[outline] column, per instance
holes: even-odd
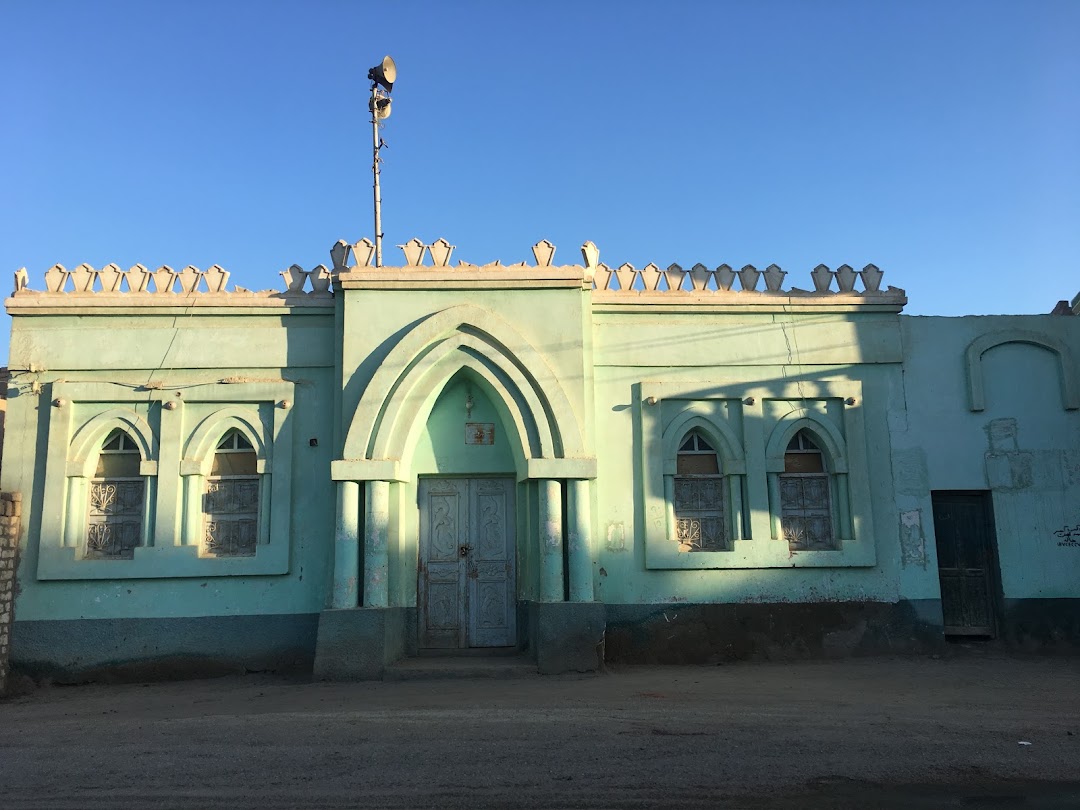
[[[185,422],[184,418],[185,408],[178,400],[164,402],[160,409],[160,426],[157,486],[155,493],[155,500],[153,547],[165,548],[183,544],[184,506],[182,502],[183,482],[177,474],[181,465],[181,445]]]
[[[88,479],[83,477],[68,477],[67,482],[67,507],[65,517],[63,540],[63,546],[79,549],[85,544],[85,531],[87,524],[87,512],[89,488]]]
[[[847,474],[842,473],[831,476],[833,489],[837,506],[839,530],[836,540],[850,540],[854,538],[853,523],[851,517]]]
[[[562,500],[560,483],[556,480],[542,479],[537,481],[539,513],[540,553],[540,601],[545,602],[564,602],[562,515]]]
[[[591,602],[594,598],[592,535],[589,483],[587,480],[569,480],[567,484],[568,498],[568,533],[569,599],[573,602]]]
[[[771,527],[771,537],[774,539],[783,539],[781,516],[782,508],[780,494],[780,483],[779,474],[774,472],[767,473],[768,487],[769,516]]]
[[[364,607],[388,608],[388,556],[390,483],[386,481],[367,481],[366,487],[365,533],[364,542],[364,567],[365,575],[363,599]]]
[[[203,498],[205,485],[203,475],[192,474],[183,476],[183,489],[184,517],[182,537],[182,544],[186,546],[198,546],[202,543],[204,528]]]
[[[336,609],[357,608],[359,588],[359,483],[355,481],[338,481],[337,486],[337,513],[335,533],[334,576],[331,607]]]

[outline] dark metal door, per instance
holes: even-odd
[[[933,492],[932,498],[945,633],[949,635],[974,635],[991,636],[995,634],[993,555],[994,534],[992,518],[992,500],[990,492]]]

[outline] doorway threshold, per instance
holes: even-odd
[[[472,679],[496,679],[539,678],[536,662],[514,650],[515,655],[441,655],[433,656],[425,655],[403,659],[385,668],[383,680],[390,681]]]
[[[425,658],[497,658],[520,657],[524,654],[518,647],[474,647],[472,648],[437,648],[419,649],[414,657]]]

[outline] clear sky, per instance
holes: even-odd
[[[326,263],[332,242],[373,236],[366,70],[389,53],[399,64],[393,111],[384,131],[384,229],[387,245],[446,237],[468,262],[532,260],[528,246],[545,237],[558,245],[557,262],[579,262],[581,242],[592,239],[606,264],[780,264],[790,285],[812,289],[809,272],[817,264],[880,265],[887,283],[908,289],[911,314],[1043,313],[1080,290],[1080,2],[705,2],[240,2],[77,2],[0,0],[0,284],[25,265],[37,290],[51,264],[224,266],[237,284],[256,289],[279,287],[282,268]],[[0,320],[0,359],[6,357],[9,319]]]

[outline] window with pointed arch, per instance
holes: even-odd
[[[834,529],[832,502],[832,485],[826,456],[808,431],[800,430],[789,442],[784,458],[784,471],[779,477],[782,533],[792,551],[823,550],[836,550],[838,546]]]
[[[203,510],[205,518],[203,552],[206,556],[221,557],[246,557],[255,555],[259,536],[259,525],[261,478],[257,471],[257,454],[249,439],[240,430],[232,429],[223,436],[216,448],[210,474],[207,479]]]
[[[677,540],[681,551],[698,552],[728,551],[732,548],[727,518],[726,485],[716,450],[701,433],[695,430],[685,436],[679,447],[674,485],[674,510]]]
[[[115,429],[107,436],[100,451],[94,476],[90,481],[85,559],[102,559],[129,560],[134,558],[134,549],[144,544],[144,523],[146,500],[146,481],[140,473],[142,457],[137,445],[123,430]]]

